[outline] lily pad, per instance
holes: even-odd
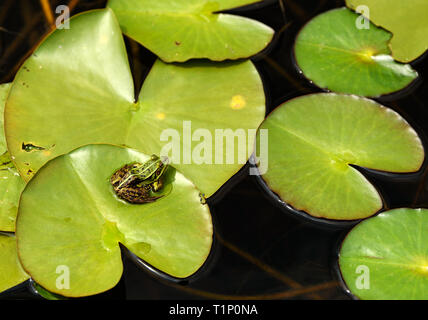
[[[172,2],[168,0],[134,0],[128,1],[110,0],[107,6],[113,9],[125,34],[137,41],[150,50],[166,62],[181,62],[195,58],[206,58],[217,61],[250,57],[262,50],[269,44],[272,39],[274,32],[271,28],[257,21],[250,19],[220,12],[226,10],[249,4],[260,2],[260,0],[181,0]]]
[[[382,199],[376,189],[354,166],[399,173],[419,171],[424,159],[424,150],[418,135],[399,114],[372,101],[361,97],[330,93],[322,93],[303,96],[289,101],[275,109],[267,118],[261,126],[257,138],[259,146],[261,130],[268,130],[269,138],[269,147],[266,155],[261,154],[259,166],[264,181],[284,202],[315,217],[339,220],[352,220],[365,218],[374,214],[382,208]]]
[[[7,83],[3,84],[0,84],[0,111],[3,115],[5,103],[8,95],[11,84],[12,83]],[[4,131],[4,118],[2,115],[0,118],[0,155],[5,153],[7,150],[6,141],[3,133]]]
[[[36,294],[43,298],[47,300],[66,300],[69,298],[61,296],[48,291],[33,281],[33,282],[30,283],[31,289],[32,290],[34,294]]]
[[[396,0],[346,0],[347,6],[354,10],[362,5],[366,6],[369,10],[365,10],[362,14],[371,20],[375,24],[388,30],[394,34],[389,44],[394,58],[399,61],[404,62],[409,62],[414,60],[423,54],[428,48],[428,41],[427,37],[428,31],[428,22],[427,18],[428,8],[428,2],[425,0],[412,0],[412,2]]]
[[[0,292],[4,291],[13,287],[23,282],[29,278],[29,277],[23,269],[20,263],[18,258],[16,244],[16,240],[14,235],[2,234],[0,232]]]
[[[4,135],[4,130],[3,117],[5,101],[11,84],[2,84],[0,87],[0,116],[0,141],[0,230],[12,232],[15,230],[15,222],[20,194],[25,186],[25,182],[20,176],[13,164],[6,146],[6,141]]]
[[[361,299],[376,300],[428,300],[428,209],[415,209],[401,208],[381,213],[377,216],[366,220],[354,227],[343,242],[340,252],[339,263],[343,278],[347,286],[355,296]]]
[[[320,14],[309,22],[301,31],[296,40],[295,47],[295,56],[297,64],[305,76],[312,81],[319,87],[340,93],[353,94],[370,97],[374,97],[395,92],[404,88],[414,81],[418,75],[410,66],[396,62],[391,56],[388,44],[391,38],[390,33],[372,24],[369,29],[360,29],[356,26],[359,15],[346,8],[339,8]]]
[[[47,37],[17,73],[6,104],[5,117],[5,130],[9,150],[22,177],[28,181],[46,161],[85,145],[102,143],[128,146],[148,154],[160,154],[171,145],[178,152],[168,154],[176,168],[197,185],[208,198],[244,165],[249,155],[238,161],[238,154],[247,143],[254,140],[256,130],[265,117],[265,101],[263,85],[256,69],[250,61],[217,63],[206,61],[194,61],[183,64],[167,64],[159,60],[155,62],[141,89],[139,100],[135,103],[133,82],[120,28],[111,10],[104,9],[86,12],[70,19],[71,29],[57,30]],[[242,144],[215,144],[216,135],[221,129],[242,130],[248,137]],[[234,156],[234,161],[227,163],[225,154]],[[203,155],[202,161],[195,160],[194,153]],[[213,148],[197,148],[205,142]]]
[[[50,292],[71,297],[91,295],[105,291],[115,286],[121,277],[123,269],[119,242],[152,266],[174,277],[185,278],[196,272],[208,257],[211,248],[213,231],[210,212],[207,205],[201,203],[200,193],[190,181],[172,167],[166,170],[166,184],[172,187],[168,194],[154,202],[137,205],[120,200],[115,194],[110,183],[110,178],[113,173],[127,163],[147,161],[150,157],[130,149],[109,145],[89,145],[57,158],[47,163],[28,184],[22,195],[18,214],[16,235],[18,240],[19,255],[24,268],[38,284]]]

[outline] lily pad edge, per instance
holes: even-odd
[[[311,221],[327,227],[343,227],[354,226],[385,211],[388,208],[386,199],[380,191],[378,187],[369,181],[364,173],[359,169],[360,167],[349,163],[349,166],[358,171],[376,191],[379,197],[382,202],[382,206],[378,210],[363,218],[345,220],[331,219],[325,216],[314,216],[303,209],[298,209],[294,207],[294,205],[283,200],[279,195],[278,191],[272,188],[259,171],[259,162],[254,166],[257,171],[256,180],[263,190],[268,196],[271,201],[287,213],[291,213],[302,219]],[[312,93],[294,97],[281,103],[276,107],[266,116],[265,120],[278,109],[289,102],[306,96],[327,95],[338,95],[352,97],[370,102],[380,107],[395,113],[413,129],[417,135],[421,144],[425,151],[424,144],[417,131],[410,125],[408,121],[397,112],[368,97],[364,97],[352,94],[329,92],[322,92],[320,93]],[[374,172],[375,174],[392,175],[406,175],[418,173],[423,167],[427,159],[426,151],[424,152],[424,156],[417,170],[404,173],[397,173],[381,170],[361,167],[363,170],[368,170]],[[264,120],[260,125],[258,130],[260,129],[264,122]]]

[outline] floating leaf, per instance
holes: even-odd
[[[25,63],[16,76],[6,104],[6,136],[10,152],[21,175],[27,180],[47,161],[83,145],[102,143],[128,146],[148,154],[160,154],[163,148],[172,144],[179,149],[173,165],[194,182],[208,198],[245,164],[247,156],[240,161],[236,160],[240,148],[248,146],[246,141],[229,149],[226,143],[216,146],[214,139],[219,129],[244,130],[249,142],[254,140],[255,132],[265,115],[265,100],[263,86],[257,70],[250,61],[215,63],[207,61],[182,64],[167,64],[159,60],[155,63],[142,88],[138,102],[134,102],[134,89],[123,40],[119,27],[111,10],[104,9],[87,12],[71,19],[71,29],[55,30]],[[204,161],[196,163],[192,153],[197,151],[202,139],[213,146]],[[235,155],[235,160],[231,163],[216,161],[218,154]]]
[[[352,229],[343,242],[340,252],[339,263],[343,278],[347,286],[353,294],[361,299],[378,300],[428,300],[428,209],[406,209],[402,208],[384,212],[375,217],[365,220]]]
[[[68,298],[52,293],[48,291],[36,283],[34,281],[32,284],[34,292],[36,293],[42,297],[47,300],[67,300]]]
[[[372,215],[382,208],[382,200],[377,191],[353,165],[379,170],[402,173],[417,171],[422,165],[424,158],[424,149],[418,136],[403,118],[393,111],[365,98],[338,94],[314,94],[293,99],[276,108],[267,118],[260,128],[269,130],[269,148],[267,156],[262,154],[259,167],[263,168],[262,177],[272,191],[276,192],[282,200],[296,208],[316,217],[345,220],[361,219]],[[258,145],[261,140],[259,130]]]
[[[11,84],[9,83],[5,83],[7,84],[0,84],[0,110],[1,114],[3,115],[5,103],[8,95]],[[0,155],[4,154],[7,150],[6,142],[3,132],[4,134],[4,117],[2,116],[0,118]]]
[[[13,287],[23,282],[29,278],[29,277],[22,268],[18,258],[16,244],[15,236],[13,235],[0,234],[0,292],[4,291]]]
[[[130,0],[126,1],[116,0],[109,0],[108,6],[113,9],[125,34],[134,39],[153,52],[166,62],[182,62],[194,58],[206,58],[217,61],[232,59],[247,58],[264,49],[272,39],[274,32],[271,28],[255,20],[218,12],[261,1],[259,0],[181,0],[172,2],[167,0]]]
[[[20,259],[24,267],[37,283],[53,293],[71,297],[92,295],[109,289],[116,285],[122,274],[122,265],[120,243],[151,265],[166,273],[179,278],[187,277],[197,271],[205,261],[211,249],[212,237],[212,223],[208,206],[201,204],[199,192],[190,181],[172,167],[166,171],[166,185],[172,185],[170,193],[154,202],[137,205],[130,204],[121,200],[116,196],[110,183],[110,178],[113,173],[127,163],[147,161],[149,157],[133,150],[109,145],[88,145],[80,148],[69,154],[61,156],[47,163],[28,184],[22,195],[17,222],[17,235]]]
[[[306,77],[322,88],[341,93],[347,93],[370,97],[374,97],[394,92],[404,88],[417,78],[417,73],[410,66],[397,63],[390,55],[388,44],[392,34],[371,24],[370,29],[357,28],[358,15],[346,8],[339,8],[321,14],[309,22],[301,31],[296,40],[295,47],[296,62]]]
[[[20,194],[25,186],[25,183],[14,166],[7,150],[4,134],[3,116],[5,101],[11,84],[2,84],[0,87],[0,152],[0,230],[12,232],[15,230],[15,222]]]
[[[423,54],[428,48],[428,22],[427,18],[428,10],[428,1],[424,0],[400,1],[402,0],[346,0],[346,5],[352,9],[356,9],[362,5],[369,9],[362,10],[362,14],[368,18],[375,24],[388,30],[394,34],[389,44],[394,58],[399,61],[404,62],[409,62],[414,60]]]

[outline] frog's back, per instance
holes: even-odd
[[[139,180],[144,180],[149,178],[153,175],[157,168],[157,161],[155,160],[150,160],[142,164],[136,164],[134,165],[135,173],[139,175],[138,176]]]
[[[114,188],[115,187],[116,188],[123,183],[124,180],[129,177],[129,173],[132,168],[133,168],[134,164],[127,164],[118,170],[111,176],[110,181]],[[126,185],[132,182],[134,179],[131,177]]]

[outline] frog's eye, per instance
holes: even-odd
[[[169,158],[167,156],[163,156],[161,159],[161,162],[165,165],[167,165],[169,162]]]

